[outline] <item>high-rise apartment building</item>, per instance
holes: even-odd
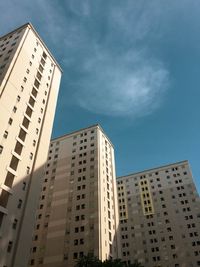
[[[194,267],[200,266],[200,206],[199,197],[193,182],[191,171],[187,161],[180,162],[141,172],[117,178],[118,196],[121,237],[121,243],[122,259],[127,262],[134,262],[136,259],[146,267]]]
[[[37,207],[37,201],[40,190],[40,186],[43,169],[47,156],[56,104],[61,74],[61,69],[31,24],[27,23],[21,27],[1,37],[0,38],[0,267],[27,267],[32,239],[32,229],[34,225],[34,214]]]
[[[92,126],[52,140],[50,145],[43,183],[40,195],[40,199],[36,215],[35,230],[33,236],[33,241],[30,258],[29,266],[62,267],[66,266],[71,267],[75,265],[78,258],[89,253],[96,256],[102,260],[120,257],[119,251],[118,226],[118,213],[114,156],[114,150],[112,144],[99,125]]]

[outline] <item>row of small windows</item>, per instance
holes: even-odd
[[[8,40],[7,42],[0,45],[0,48],[2,48],[1,51],[5,51],[8,45],[11,46],[15,46],[16,45],[16,41],[13,41],[11,44]],[[20,37],[16,38],[14,39],[16,40]]]
[[[10,57],[11,52],[13,52],[13,47],[11,50],[10,48],[7,52],[7,54],[3,53],[5,54],[0,54],[0,58],[4,55],[5,55],[5,59],[4,57],[3,61],[7,61]]]
[[[45,61],[47,57],[47,54],[44,52],[43,52],[41,60],[41,62],[42,66],[41,64],[39,67],[40,72],[42,73],[44,68],[43,68],[45,65]],[[8,57],[7,55],[5,59],[4,57],[4,62],[8,60],[9,59],[9,55],[13,50],[14,49],[9,49],[9,51],[7,53]],[[1,45],[0,48],[2,47],[2,51],[5,51],[6,47],[3,46],[10,44],[9,43],[9,41],[5,42],[7,43]],[[38,71],[37,75],[36,75],[39,80],[41,80],[41,75]],[[0,68],[0,69],[4,69],[6,65],[7,64],[3,64]],[[11,47],[15,45],[17,43],[15,42],[11,44]],[[36,58],[35,57],[33,53],[32,55],[32,59]],[[37,52],[37,50],[38,49],[34,48],[34,52]],[[55,64],[51,63],[51,67],[55,66],[53,65]],[[27,73],[31,72],[28,69],[27,68]],[[0,54],[0,59],[3,55],[4,54]],[[19,38],[19,37],[18,35],[15,39],[15,40]],[[52,69],[50,69],[50,74],[52,73]],[[30,60],[30,65],[31,67],[32,63]],[[48,76],[48,80],[50,80],[50,76]],[[49,86],[48,82],[47,84],[47,88]],[[38,42],[35,43],[38,45]],[[27,78],[23,79],[26,80],[26,79]]]
[[[176,184],[181,183],[183,183],[183,180],[181,179],[177,180],[174,180],[175,185]],[[147,184],[147,181],[143,181],[142,180],[141,185],[143,185]],[[124,183],[122,181],[118,181],[118,185]],[[162,185],[161,184],[157,184],[158,187],[162,187]],[[156,181],[159,182],[160,180],[160,178],[157,178]],[[150,183],[154,183],[155,181],[154,182],[151,178]],[[134,186],[137,187],[138,185],[138,183],[135,183]],[[122,189],[124,187],[118,187],[118,190]],[[152,189],[156,188],[153,186],[152,186],[151,185]],[[188,172],[184,172],[184,175],[188,174],[186,173]],[[167,177],[168,180],[170,177]],[[176,176],[177,175],[173,176],[176,177]]]
[[[78,136],[83,137],[84,136],[88,136],[86,135],[90,132],[88,131],[89,132],[80,133],[80,135],[75,135],[74,134],[73,139],[77,139]],[[91,130],[90,133],[93,134],[94,134],[95,130]]]
[[[16,37],[14,38],[15,40],[19,38],[20,35],[19,34],[21,33],[22,29],[19,30],[13,34],[7,35],[6,36],[6,37],[0,39],[0,42],[6,42],[10,40],[11,38]]]
[[[55,152],[58,152],[59,151],[59,147],[56,147],[55,150]],[[53,151],[51,148],[49,151],[50,155]]]
[[[74,242],[74,246],[83,245],[84,243],[84,239],[82,238],[80,239],[75,239]]]
[[[83,146],[81,146],[80,145],[79,150],[87,149],[87,145]],[[90,147],[94,147],[94,143],[92,143],[91,142]],[[72,151],[73,153],[77,151],[76,150],[75,147]]]
[[[88,162],[86,160],[82,160],[78,162],[78,165],[86,164]],[[94,157],[92,157],[91,159],[90,157],[90,162],[94,162]],[[73,163],[72,161],[71,167],[74,167],[75,165],[74,161]]]
[[[83,139],[85,140],[80,140],[80,142],[78,143],[82,144],[88,141],[88,139]],[[73,142],[73,146],[76,146],[77,144],[77,142]],[[90,140],[94,140],[94,136],[93,135],[90,139]]]
[[[86,180],[86,176],[85,175],[77,177],[77,182],[81,182]],[[90,175],[90,178],[94,178],[94,174],[92,172]],[[56,169],[54,169],[53,168],[52,173],[56,173]],[[51,180],[54,180],[55,178],[55,176],[51,177]],[[46,171],[46,175],[50,174],[49,173],[49,171]],[[49,179],[45,179],[44,182],[47,182],[48,180]],[[80,186],[79,188],[78,186],[77,190],[81,190]],[[69,180],[72,181],[74,180]],[[83,187],[82,189],[84,189]]]
[[[9,39],[11,39],[12,38],[12,35],[10,35],[11,37],[6,37],[3,41],[5,42],[0,45],[0,51],[4,52],[2,53],[0,53],[0,58],[4,55],[5,55],[5,59],[4,57],[3,62],[5,63],[0,66],[0,70],[3,70],[5,67],[10,57],[11,51],[12,53],[13,49],[12,47],[14,47],[15,46],[17,42],[16,41],[19,37],[20,36],[16,36],[12,42],[11,44]],[[6,55],[4,51],[8,48],[10,49],[6,52],[8,53]],[[1,76],[1,72],[0,74]]]

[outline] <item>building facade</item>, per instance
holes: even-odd
[[[31,235],[34,224],[34,213],[37,206],[37,201],[40,190],[41,178],[46,160],[50,139],[57,98],[61,75],[61,69],[31,24],[27,23],[21,27],[1,37],[0,38],[0,267],[27,267],[32,239]]]
[[[117,178],[118,197],[121,239],[121,243],[122,259],[127,262],[133,262],[137,260],[142,263],[145,267],[195,267],[200,266],[200,206],[199,197],[193,182],[191,171],[187,161],[184,161],[176,163]]]
[[[95,125],[52,140],[50,145],[47,164],[40,196],[40,200],[36,216],[36,220],[30,259],[29,266],[62,267],[66,266],[71,267],[75,265],[78,258],[89,253],[96,256],[102,260],[120,257],[119,251],[118,226],[118,213],[114,156],[114,150],[111,143],[99,125]]]

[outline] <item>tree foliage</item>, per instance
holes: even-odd
[[[76,266],[77,267],[100,267],[102,266],[102,262],[96,257],[92,256],[89,254],[87,255],[82,257],[78,259]]]
[[[77,262],[76,267],[144,267],[137,261],[136,261],[133,263],[128,264],[124,262],[120,259],[108,259],[102,262],[96,257],[92,256],[88,254],[88,255],[82,257],[77,260]]]

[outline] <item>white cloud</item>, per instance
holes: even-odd
[[[40,26],[40,31],[49,41],[62,58],[62,67],[64,70],[63,78],[66,86],[71,88],[70,97],[75,104],[92,112],[114,116],[123,116],[130,115],[133,117],[143,116],[152,112],[161,104],[164,98],[164,94],[170,82],[169,73],[161,59],[150,57],[150,53],[146,44],[147,40],[159,23],[156,19],[162,17],[163,11],[162,5],[158,5],[156,0],[144,5],[135,1],[126,1],[121,4],[119,3],[106,1],[107,5],[103,5],[101,1],[82,1],[74,0],[64,1],[62,7],[51,1],[43,0],[44,1],[37,0],[33,3],[24,0],[17,4],[18,0],[13,0],[7,3],[1,2],[0,7],[4,12],[0,19],[0,24],[6,26],[9,17],[13,17],[12,23],[18,25],[27,21],[27,18],[35,24]],[[71,71],[75,77],[70,77],[65,68]],[[69,91],[65,91],[66,99],[69,98]],[[16,8],[11,8],[11,6],[16,6]]]
[[[112,59],[108,60],[108,56],[99,60],[98,58],[92,60],[92,62],[87,62],[85,66],[85,72],[86,78],[83,78],[73,85],[77,89],[75,95],[76,100],[80,106],[90,111],[102,114],[114,116],[123,116],[130,115],[133,117],[143,116],[152,112],[157,108],[158,108],[162,101],[166,90],[169,84],[169,73],[162,65],[162,64],[154,60],[150,61],[150,62],[144,58],[140,54],[140,58],[134,58],[130,59],[125,56],[123,59],[117,60]],[[128,65],[127,61],[133,65],[133,68],[126,66]]]

